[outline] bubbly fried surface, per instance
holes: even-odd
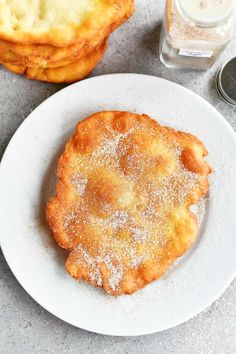
[[[15,73],[25,75],[29,79],[51,82],[58,83],[68,83],[78,81],[85,78],[90,73],[103,57],[107,46],[107,40],[105,40],[103,44],[92,52],[85,56],[77,60],[62,66],[50,68],[33,68],[27,67],[20,65],[13,65],[9,63],[2,63],[5,68]]]
[[[50,62],[42,60],[41,58],[37,60],[37,63],[35,62],[32,63],[30,58],[28,57],[24,57],[17,55],[13,52],[12,51],[8,51],[1,53],[0,54],[0,63],[4,65],[5,63],[17,66],[22,66],[26,67],[39,69],[54,68],[67,65],[74,61],[79,60],[79,59],[84,57],[94,51],[96,48],[93,49],[93,50],[87,53],[83,56],[78,55],[80,56],[78,58],[74,55],[63,58],[58,60],[59,61]]]
[[[12,0],[1,0],[0,5],[0,38],[17,43],[30,44],[41,43],[64,47],[80,41],[82,45],[96,36],[98,32],[108,27],[113,23],[121,19],[121,15],[126,4],[126,0],[66,0],[33,0],[22,0],[18,1]]]
[[[59,245],[69,251],[66,268],[70,275],[78,280],[82,279],[96,286],[102,287],[111,295],[131,294],[161,276],[175,260],[186,252],[196,239],[198,230],[196,215],[189,208],[208,192],[207,176],[212,170],[204,160],[207,150],[195,136],[162,126],[148,116],[116,111],[97,113],[78,123],[75,133],[67,144],[58,164],[58,181],[55,195],[48,203],[46,214],[48,222]]]
[[[107,37],[120,25],[129,17],[131,16],[134,10],[134,4],[133,0],[123,1],[123,6],[120,8],[119,17],[107,26],[100,29],[93,37],[86,41],[81,41],[80,38],[77,42],[65,47],[58,47],[47,44],[24,44],[11,42],[0,39],[0,62],[5,62],[17,65],[31,67],[54,67],[59,66],[58,61],[63,61],[61,65],[65,65],[86,55],[102,44]]]

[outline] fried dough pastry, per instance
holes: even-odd
[[[23,66],[13,65],[9,63],[1,63],[4,67],[12,72],[19,74],[24,75],[29,79],[51,82],[58,83],[69,83],[81,80],[88,76],[89,74],[94,68],[102,59],[106,49],[107,45],[107,40],[105,40],[103,44],[92,52],[78,60],[72,62],[62,66],[50,68],[32,68]]]
[[[2,53],[0,53],[0,63],[4,65],[5,63],[7,64],[11,64],[15,66],[25,67],[30,68],[32,68],[32,72],[35,71],[35,72],[39,70],[39,69],[56,68],[58,67],[67,65],[84,58],[91,54],[91,55],[95,52],[101,50],[99,49],[103,47],[104,42],[108,42],[108,37],[104,40],[98,45],[91,50],[88,51],[86,55],[82,56],[79,53],[79,56],[73,55],[69,56],[53,62],[47,63],[42,61],[37,64],[33,63],[31,63],[27,57],[21,58],[15,55],[13,52],[9,51]]]
[[[58,179],[55,196],[51,198],[47,205],[46,216],[58,244],[70,252],[65,266],[69,274],[77,280],[81,279],[105,290],[109,294],[114,295],[131,294],[163,275],[176,258],[182,256],[196,240],[198,229],[197,216],[190,211],[190,207],[206,194],[209,188],[207,177],[211,170],[210,166],[204,161],[207,151],[202,142],[192,135],[162,126],[148,116],[118,111],[97,113],[78,123],[75,133],[67,144],[58,164]]]
[[[51,68],[55,68],[60,66],[64,66],[70,64],[74,61],[78,60],[86,56],[90,53],[94,51],[96,48],[96,46],[93,50],[83,56],[78,55],[80,56],[78,58],[74,55],[63,58],[57,61],[51,62],[45,61],[41,59],[38,60],[38,63],[32,63],[30,58],[28,57],[22,57],[17,55],[13,52],[11,51],[7,51],[3,53],[0,53],[0,63],[3,64],[5,63],[17,66],[33,68],[40,69]]]
[[[42,44],[24,44],[11,42],[0,39],[0,61],[9,63],[14,65],[32,67],[54,67],[67,64],[80,58],[86,55],[102,44],[107,37],[130,16],[131,16],[134,10],[134,0],[127,0],[122,2],[122,5],[120,9],[119,16],[116,20],[107,26],[101,29],[91,38],[87,41],[78,41],[66,47],[57,47],[52,45]],[[58,61],[62,61],[60,65],[58,65]]]
[[[113,24],[122,20],[122,15],[124,18],[124,8],[126,8],[126,0],[66,0],[68,1],[60,0],[26,0],[17,1],[11,0],[2,0],[0,3],[0,38],[16,43],[29,44],[47,44],[61,47],[65,47],[76,43],[82,46],[87,44],[101,32],[108,29]]]

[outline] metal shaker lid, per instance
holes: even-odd
[[[187,16],[187,18],[193,21],[200,26],[206,27],[211,26],[215,26],[219,23],[223,22],[231,15],[234,10],[235,6],[235,0],[176,0],[176,4],[178,8],[183,15]]]
[[[230,60],[223,65],[218,72],[217,76],[216,77],[216,87],[219,94],[222,99],[226,102],[231,105],[236,106],[236,57]]]

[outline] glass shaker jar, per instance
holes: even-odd
[[[160,45],[160,59],[167,67],[180,68],[187,68],[203,70],[212,66],[233,36],[235,20],[235,0],[166,0],[166,4],[165,17],[162,30]]]

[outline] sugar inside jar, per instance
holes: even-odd
[[[187,68],[203,70],[212,66],[222,52],[233,36],[235,21],[235,0],[166,0],[165,18],[164,20],[160,44],[160,59],[167,67],[182,68]]]

